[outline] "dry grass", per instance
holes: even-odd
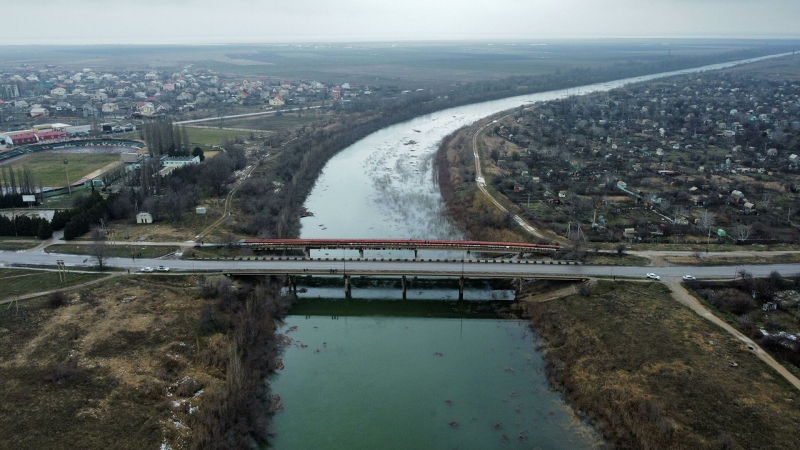
[[[760,264],[769,264],[792,263],[800,262],[800,253],[785,253],[787,254],[755,256],[742,256],[732,257],[718,256],[698,258],[694,256],[668,256],[662,257],[666,262],[679,265],[706,266],[725,265]]]
[[[0,316],[0,414],[4,418],[0,423],[4,448],[158,448],[164,441],[174,448],[185,447],[191,434],[187,426],[190,407],[202,402],[202,396],[193,397],[198,388],[222,383],[214,369],[205,367],[196,357],[198,346],[205,349],[215,336],[203,336],[198,330],[200,311],[210,302],[199,297],[196,279],[191,277],[143,277],[118,279],[95,286],[81,294],[69,293],[66,305],[56,309],[49,309],[44,298],[21,303],[19,312],[3,310]],[[190,381],[195,388],[189,389],[184,386]]]
[[[701,448],[762,449],[793,449],[800,438],[800,393],[757,358],[740,342],[673,301],[667,288],[659,284],[602,282],[592,296],[586,297],[575,295],[562,300],[530,306],[532,315],[547,345],[547,355],[553,377],[576,408],[588,414],[617,448],[654,449],[658,448],[695,449]]]

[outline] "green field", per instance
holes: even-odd
[[[58,272],[52,271],[39,271],[23,269],[0,269],[0,284],[3,288],[0,292],[0,300],[7,299],[20,295],[24,295],[37,292],[41,292],[70,286],[94,280],[108,275],[105,274],[85,273],[67,273],[67,282],[60,282]]]
[[[134,254],[139,254],[141,258],[156,258],[164,256],[177,251],[179,247],[167,246],[149,246],[127,245],[109,245],[107,253],[109,257],[129,258]],[[90,245],[62,244],[55,244],[45,248],[46,253],[54,253],[80,255],[90,255]]]
[[[30,168],[34,176],[35,184],[39,185],[41,176],[43,187],[60,187],[67,185],[67,169],[69,173],[69,182],[75,182],[82,177],[111,163],[120,160],[119,154],[99,153],[33,153],[10,162],[11,166],[17,169],[24,167]],[[65,168],[64,160],[70,161]]]
[[[245,138],[249,136],[249,132],[236,131],[232,130],[211,129],[193,128],[187,128],[186,129],[190,142],[194,144],[219,145],[223,143],[226,139],[233,140],[237,137],[241,137]],[[206,126],[213,126],[217,124],[214,122],[208,122]]]

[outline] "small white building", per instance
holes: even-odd
[[[136,223],[139,224],[152,224],[153,222],[152,216],[150,213],[146,212],[141,212],[136,215]]]
[[[207,211],[205,207],[196,207],[196,214],[199,215],[205,215]]]
[[[198,156],[188,156],[186,157],[168,157],[163,159],[162,162],[165,167],[181,167],[187,165],[194,164],[198,164],[200,161]]]

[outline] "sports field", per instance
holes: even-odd
[[[69,182],[75,182],[82,177],[111,163],[120,160],[119,154],[99,153],[33,153],[13,160],[6,163],[16,169],[28,166],[33,173],[36,185],[40,185],[40,176],[44,187],[60,187],[67,185],[67,170],[69,174]],[[68,163],[66,168],[64,163],[66,159]]]

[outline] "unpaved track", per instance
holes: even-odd
[[[675,299],[692,310],[699,315],[722,328],[730,334],[752,348],[754,353],[763,361],[771,367],[793,385],[796,389],[800,390],[800,380],[774,359],[751,339],[722,320],[709,311],[693,296],[683,287],[679,279],[670,278],[663,281],[671,290]]]

